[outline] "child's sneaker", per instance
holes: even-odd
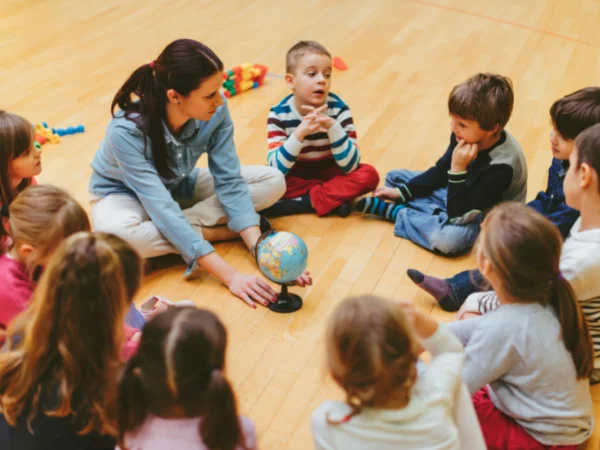
[[[150,320],[157,315],[165,311],[170,307],[179,307],[194,306],[195,308],[195,303],[191,300],[182,300],[177,302],[173,302],[163,297],[159,296],[152,296],[141,305],[140,312],[146,321],[146,322]]]

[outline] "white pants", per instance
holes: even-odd
[[[129,243],[145,258],[160,256],[169,253],[178,253],[153,224],[144,208],[137,198],[122,194],[115,194],[91,201],[92,219],[95,230],[115,234]],[[229,221],[215,193],[213,178],[208,169],[199,169],[193,199],[178,202],[184,215],[195,230],[201,235],[201,227],[211,227],[224,224]],[[241,174],[248,187],[255,209],[259,211],[273,205],[286,191],[285,177],[277,170],[267,166],[249,166],[241,168]]]

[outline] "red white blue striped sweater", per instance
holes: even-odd
[[[278,169],[286,176],[296,162],[313,162],[333,159],[346,174],[355,170],[360,165],[360,153],[356,142],[357,138],[351,111],[341,98],[330,92],[327,99],[327,110],[323,113],[335,119],[336,123],[325,133],[321,132],[306,136],[303,142],[299,142],[293,133],[303,120],[294,104],[294,95],[290,94],[269,111],[267,126],[269,151],[267,157],[269,165]]]

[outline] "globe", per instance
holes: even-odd
[[[258,265],[262,273],[269,279],[280,284],[287,284],[292,282],[305,271],[307,264],[308,249],[305,243],[301,238],[294,234],[289,232],[272,232],[259,242],[256,252],[256,257]]]

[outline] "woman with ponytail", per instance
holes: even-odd
[[[266,166],[240,167],[233,139],[233,125],[225,98],[220,92],[223,79],[223,63],[212,50],[199,42],[188,39],[179,39],[168,45],[156,59],[137,68],[115,95],[111,107],[113,118],[107,128],[105,137],[92,162],[93,173],[90,182],[92,198],[92,218],[95,229],[118,235],[134,246],[143,257],[148,258],[170,253],[180,253],[189,266],[188,273],[201,266],[225,284],[231,292],[253,307],[258,303],[265,305],[274,300],[276,293],[263,279],[238,272],[219,256],[209,242],[235,238],[239,234],[251,251],[261,234],[259,211],[273,204],[285,192],[285,180],[278,170]],[[203,154],[208,155],[208,169],[194,167]],[[307,273],[297,279],[300,286],[311,283]]]
[[[571,286],[559,270],[562,242],[559,230],[540,214],[522,204],[506,203],[493,209],[485,218],[476,248],[479,269],[496,293],[499,305],[497,309],[479,317],[452,323],[449,327],[465,345],[466,359],[463,378],[473,397],[474,405],[489,449],[575,449],[591,435],[593,419],[592,401],[589,390],[589,378],[593,368],[593,348],[587,322]]]
[[[121,450],[161,450],[169,448],[181,450],[256,450],[256,438],[254,425],[248,418],[238,417],[235,395],[224,373],[227,334],[223,325],[215,315],[209,311],[190,307],[169,309],[155,318],[145,326],[137,355],[130,360],[123,373],[118,391],[117,412],[118,441]]]

